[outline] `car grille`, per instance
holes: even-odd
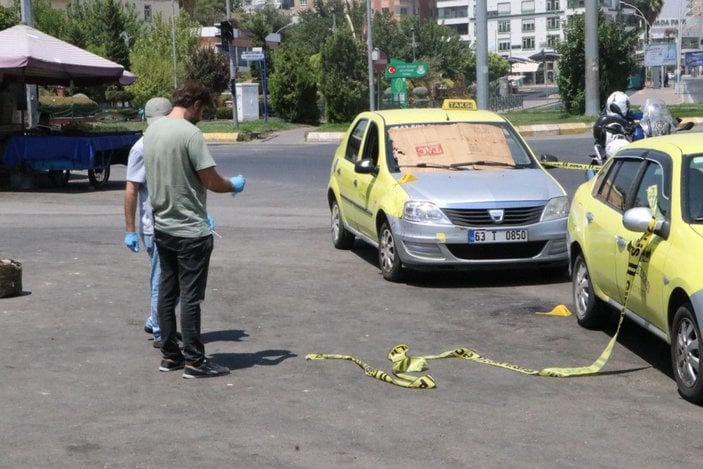
[[[514,208],[504,209],[504,214],[503,221],[499,223],[494,222],[489,214],[489,209],[455,209],[443,208],[442,211],[450,220],[454,225],[467,227],[496,225],[501,224],[514,226],[527,225],[533,224],[539,222],[544,207],[542,205],[534,207]]]
[[[537,256],[544,248],[547,241],[534,241],[523,243],[509,243],[487,244],[474,245],[466,244],[447,244],[446,246],[453,255],[458,258],[468,260],[518,259],[527,259]]]

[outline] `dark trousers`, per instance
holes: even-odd
[[[205,357],[204,346],[201,340],[201,312],[200,303],[204,300],[210,259],[213,248],[213,235],[199,238],[185,238],[175,237],[155,230],[155,239],[158,251],[161,270],[157,311],[162,339],[161,351],[164,357],[179,360],[181,354],[176,336],[177,326],[175,311],[176,306],[180,299],[180,322],[183,341],[183,355],[187,364],[199,366]]]

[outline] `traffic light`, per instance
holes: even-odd
[[[220,38],[220,43],[216,44],[218,48],[224,51],[229,51],[229,47],[231,42],[234,38],[234,31],[232,23],[229,19],[221,22],[219,24],[215,24],[215,27],[218,28],[218,32],[216,33],[216,37]]]

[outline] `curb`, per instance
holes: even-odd
[[[232,143],[238,141],[239,133],[237,132],[233,132],[229,133],[204,133],[203,136],[207,143]]]

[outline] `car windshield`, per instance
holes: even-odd
[[[450,171],[496,169],[515,169],[533,166],[533,161],[525,147],[510,128],[503,124],[485,123],[453,122],[414,125],[392,126],[388,128],[388,136],[392,146],[393,157],[398,168],[415,168],[420,171],[450,170]]]

